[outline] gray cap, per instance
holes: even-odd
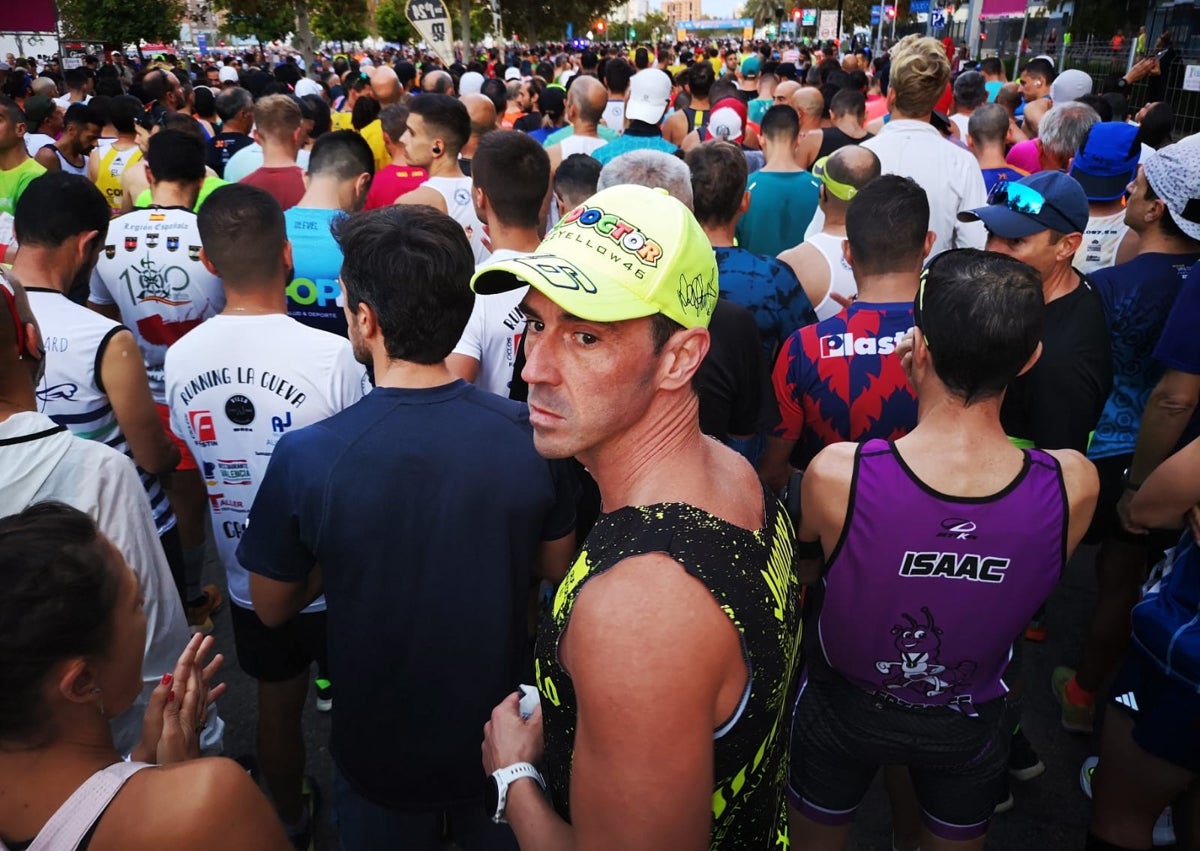
[[[1200,240],[1200,145],[1177,143],[1165,147],[1149,155],[1142,160],[1141,165],[1147,181],[1154,192],[1165,204],[1172,218],[1182,231],[1193,240]]]

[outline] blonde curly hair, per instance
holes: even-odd
[[[895,92],[894,109],[903,115],[917,117],[928,115],[945,92],[951,71],[950,64],[942,44],[932,37],[910,35],[899,41],[891,51],[890,88]]]

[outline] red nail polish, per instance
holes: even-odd
[[[172,683],[173,677],[171,673],[167,673],[163,675],[161,682],[164,685],[169,685]]]

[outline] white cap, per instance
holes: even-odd
[[[294,88],[294,94],[298,97],[303,97],[311,94],[322,95],[323,91],[319,83],[309,78],[303,78],[297,82]]]
[[[714,108],[710,114],[708,124],[708,133],[711,138],[724,140],[733,143],[741,143],[744,130],[741,117],[734,108],[729,105],[724,105],[718,108]]]
[[[514,67],[510,67],[505,71],[504,78],[505,81],[522,80],[520,69]]]
[[[480,93],[484,79],[483,75],[478,72],[472,71],[468,71],[461,76],[459,83],[459,95],[476,94]]]
[[[634,75],[629,84],[628,100],[624,115],[631,120],[637,120],[652,124],[656,124],[660,122],[667,108],[671,91],[671,81],[667,74],[656,68],[646,68]]]
[[[1085,72],[1077,69],[1067,69],[1056,77],[1050,88],[1050,97],[1054,104],[1064,103],[1075,100],[1092,92],[1093,84],[1092,77]]]
[[[219,71],[219,81],[222,83],[228,82],[237,83],[239,82],[239,76],[237,70],[230,66],[224,66]]]

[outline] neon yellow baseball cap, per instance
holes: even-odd
[[[601,191],[564,216],[548,234],[534,254],[498,262],[480,269],[472,279],[472,288],[481,295],[502,292],[529,284],[570,314],[588,321],[613,322],[634,319],[661,313],[685,327],[707,327],[720,292],[714,250],[689,208],[663,190],[634,185],[619,185]]]

